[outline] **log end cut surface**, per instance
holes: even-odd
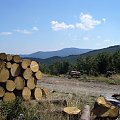
[[[77,114],[81,111],[76,107],[65,107],[64,110],[65,113],[70,114]]]
[[[24,87],[24,88],[22,92],[23,99],[27,101],[30,100],[31,95],[31,91],[28,87]]]
[[[39,87],[35,88],[35,92],[34,93],[36,101],[37,100],[41,100],[42,98],[42,92],[41,88],[37,88]]]
[[[33,72],[37,72],[39,69],[39,65],[36,61],[32,61],[30,65],[30,67]]]
[[[13,102],[16,98],[15,94],[12,92],[6,92],[3,98],[3,101],[6,102]]]

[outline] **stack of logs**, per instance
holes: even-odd
[[[2,53],[0,53],[0,99],[1,99],[5,102],[10,102],[16,99],[17,96],[22,96],[24,100],[27,100],[25,101],[32,99],[32,98],[37,100],[41,100],[41,99],[43,95],[42,93],[44,92],[45,93],[44,89],[42,89],[36,86],[37,84],[37,80],[40,80],[42,78],[42,74],[40,70],[39,65],[36,61],[32,61],[29,59],[21,59],[19,55],[13,55]]]

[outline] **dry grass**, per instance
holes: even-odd
[[[98,82],[104,83],[118,85],[120,85],[120,75],[118,74],[114,74],[116,75],[111,75],[113,76],[109,77],[108,78],[102,75],[97,77],[93,76],[89,76],[83,75],[79,78],[80,81],[89,82],[93,82],[100,83]]]

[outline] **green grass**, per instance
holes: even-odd
[[[120,75],[118,74],[115,75],[110,76],[112,77],[108,77],[108,78],[103,75],[95,77],[96,76],[91,76],[81,75],[81,77],[77,79],[84,82],[90,82],[103,83],[116,85],[120,85]]]

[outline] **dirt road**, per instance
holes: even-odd
[[[56,91],[66,93],[84,94],[88,95],[89,94],[95,95],[106,94],[120,93],[120,85],[109,85],[104,83],[100,83],[86,82],[79,81],[76,79],[72,79],[57,77],[44,76],[41,81],[38,82],[38,85],[42,86],[40,87],[45,87],[52,91]]]

